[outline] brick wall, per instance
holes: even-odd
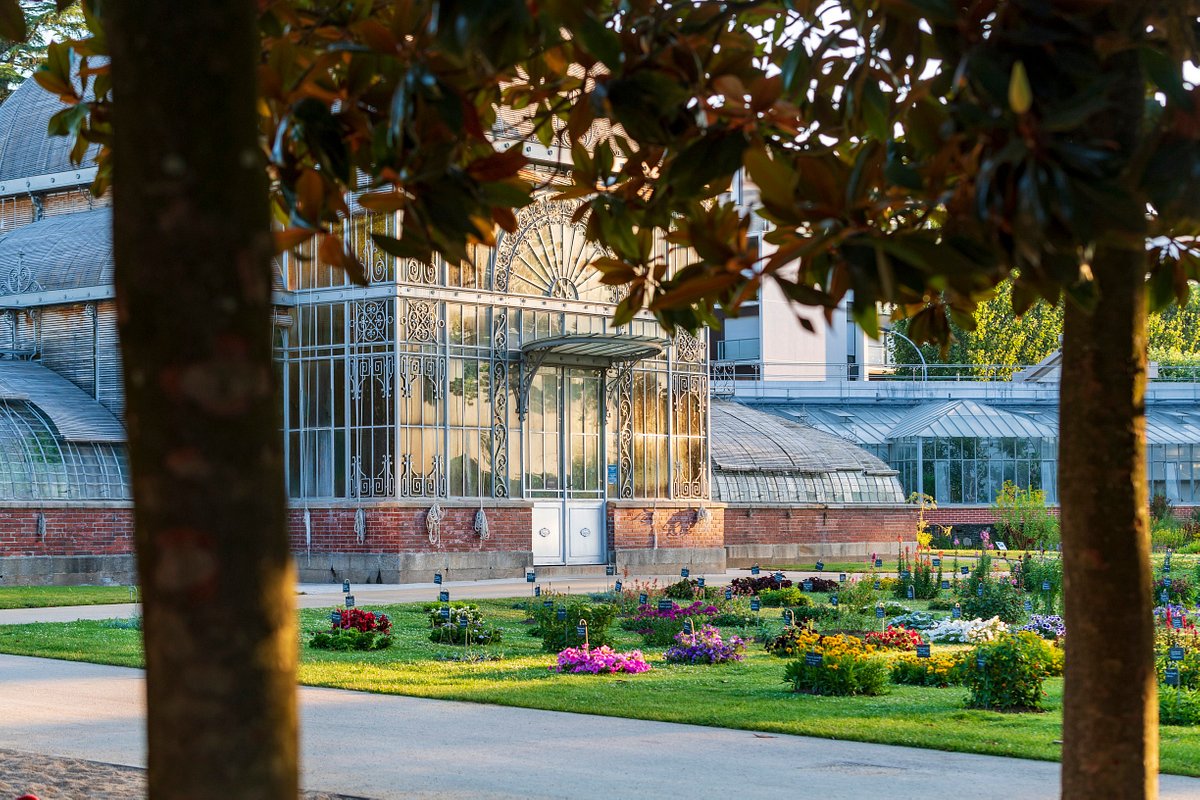
[[[726,545],[789,544],[819,544],[863,541],[868,542],[894,542],[901,536],[906,542],[915,536],[917,516],[916,509],[909,507],[836,507],[826,509],[792,507],[729,506],[724,511],[724,537]]]
[[[17,508],[0,508],[0,557],[23,556],[70,556],[127,555],[133,553],[133,513],[130,507],[92,507],[60,508],[47,507],[39,509]],[[38,535],[38,513],[45,515],[45,536]]]
[[[384,505],[364,507],[366,519],[366,534],[362,545],[357,540],[354,527],[356,507],[310,507],[312,552],[357,553],[444,552],[470,552],[527,551],[531,548],[532,510],[527,506],[484,507],[490,534],[489,540],[482,541],[473,527],[478,506],[442,506],[445,515],[440,524],[440,548],[430,544],[425,521],[430,505]],[[293,552],[305,552],[304,508],[290,508],[288,519],[290,544]]]
[[[724,524],[725,510],[721,507],[707,506],[710,518],[706,521],[697,520],[697,507],[678,504],[654,507],[635,507],[609,503],[607,507],[608,528],[611,533],[610,549],[724,547]]]

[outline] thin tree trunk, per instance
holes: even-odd
[[[260,48],[251,0],[211,0],[202,3],[120,0],[104,5],[114,81],[114,230],[117,298],[123,357],[139,569],[144,596],[148,703],[149,791],[153,798],[297,797],[296,641],[292,570],[286,537],[280,413],[270,347],[270,243],[266,183],[257,143],[255,68]]]
[[[1092,266],[1102,299],[1092,315],[1068,304],[1066,308],[1062,366],[1059,477],[1064,567],[1065,620],[1067,629],[1062,784],[1063,798],[1087,800],[1154,798],[1157,792],[1158,750],[1158,712],[1153,654],[1154,639],[1145,454],[1146,313],[1144,291],[1144,253],[1131,249],[1101,248]]]

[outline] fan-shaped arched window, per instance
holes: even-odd
[[[494,276],[494,290],[517,294],[594,302],[611,303],[617,299],[613,288],[600,283],[600,273],[590,264],[605,253],[600,247],[587,241],[583,224],[572,223],[571,217],[577,205],[567,201],[553,201],[532,204],[517,214],[518,228],[514,234],[504,234],[498,246]]]

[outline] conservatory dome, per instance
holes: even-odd
[[[48,136],[47,125],[52,116],[66,107],[58,97],[41,88],[34,80],[25,80],[0,106],[0,184],[43,175],[82,171],[82,167],[72,165],[69,155],[73,143],[70,137]],[[0,191],[11,192],[21,186],[0,187]],[[91,158],[90,152],[81,162],[90,166]]]
[[[721,502],[785,504],[903,504],[904,495],[895,471],[884,462],[853,443],[802,424],[731,402],[713,400],[711,406],[712,434],[711,438],[713,499]]]
[[[0,238],[0,295],[101,287],[111,285],[113,272],[112,217],[109,207],[52,217],[13,229]]]

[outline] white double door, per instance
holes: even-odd
[[[526,431],[526,492],[534,500],[532,546],[535,565],[598,564],[606,562],[603,387],[599,371],[559,367],[542,367],[534,377],[530,390]]]

